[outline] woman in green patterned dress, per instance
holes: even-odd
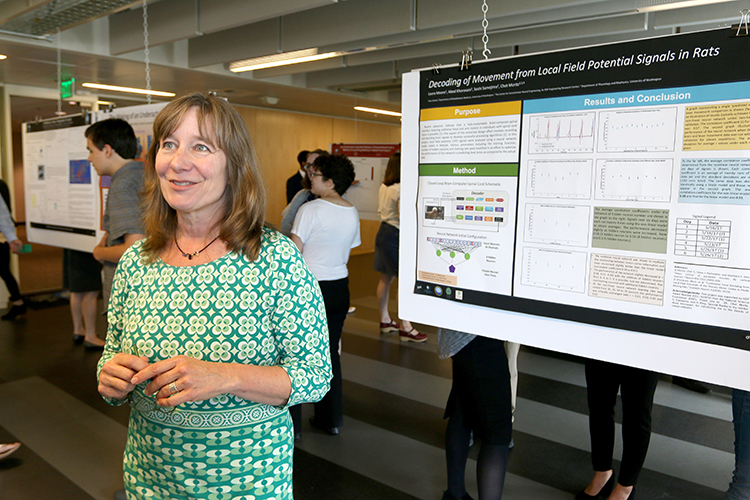
[[[148,154],[144,181],[145,225],[147,238],[130,247],[118,265],[109,309],[107,343],[98,367],[99,391],[111,405],[129,402],[132,408],[124,457],[124,483],[129,499],[292,499],[293,432],[287,406],[320,400],[329,388],[331,372],[325,311],[318,285],[293,244],[285,237],[265,226],[265,191],[248,132],[238,113],[223,99],[193,93],[170,102],[158,115],[154,124],[154,140]]]

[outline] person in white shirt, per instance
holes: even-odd
[[[381,225],[375,239],[375,258],[374,269],[380,273],[380,278],[377,288],[377,293],[380,315],[380,329],[381,333],[399,332],[400,341],[423,342],[427,340],[427,335],[417,331],[408,320],[402,319],[400,325],[390,317],[388,308],[389,302],[389,293],[392,282],[398,275],[399,253],[399,225],[400,217],[399,213],[400,193],[400,153],[396,153],[390,157],[379,193],[379,206],[378,210],[381,220]]]
[[[333,375],[330,392],[319,402],[315,404],[315,415],[311,420],[312,425],[331,435],[339,435],[339,428],[343,423],[342,386],[339,346],[343,325],[349,306],[348,270],[347,266],[350,250],[360,244],[360,227],[357,209],[342,196],[355,179],[354,167],[349,159],[342,155],[324,155],[316,158],[307,173],[311,186],[311,192],[319,198],[301,206],[295,218],[291,238],[300,250],[306,263],[319,283],[325,304],[328,323],[331,360]]]

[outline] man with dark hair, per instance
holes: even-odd
[[[307,158],[310,151],[304,150],[298,154],[297,159],[299,166],[299,168],[297,172],[287,180],[286,189],[287,203],[289,204],[292,200],[297,192],[303,189],[302,181],[306,174],[305,168],[307,163]]]
[[[111,176],[111,183],[107,197],[103,220],[103,229],[107,232],[93,251],[94,257],[104,265],[103,291],[105,307],[107,307],[115,269],[121,257],[130,245],[144,236],[141,207],[139,193],[142,188],[144,167],[142,162],[133,160],[138,153],[138,144],[133,129],[126,121],[119,119],[108,119],[95,123],[85,130],[89,155],[88,159],[100,176]]]

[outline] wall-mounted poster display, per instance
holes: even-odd
[[[750,45],[749,37],[732,37],[726,29],[474,63],[467,72],[454,67],[404,74],[403,177],[402,212],[413,206],[413,215],[402,228],[402,253],[401,298],[413,320],[729,385],[750,387],[750,290],[750,68],[745,63]],[[749,368],[725,364],[733,360]]]
[[[400,144],[337,143],[331,145],[331,154],[345,154],[352,162],[355,169],[355,182],[345,194],[345,198],[353,204],[357,209],[361,219],[380,221],[378,213],[379,188],[382,183],[390,156],[401,149]]]

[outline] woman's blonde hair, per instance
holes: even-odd
[[[226,154],[227,185],[225,192],[224,212],[221,219],[219,235],[230,251],[243,254],[254,261],[260,252],[262,231],[265,223],[266,193],[258,161],[246,125],[235,109],[227,102],[219,97],[198,93],[191,93],[175,99],[165,106],[155,119],[153,127],[154,137],[146,158],[143,193],[145,240],[143,248],[151,261],[166,248],[174,237],[177,226],[177,215],[175,210],[168,205],[161,192],[159,178],[155,169],[155,162],[162,140],[170,136],[181,124],[188,112],[195,107],[200,134]]]

